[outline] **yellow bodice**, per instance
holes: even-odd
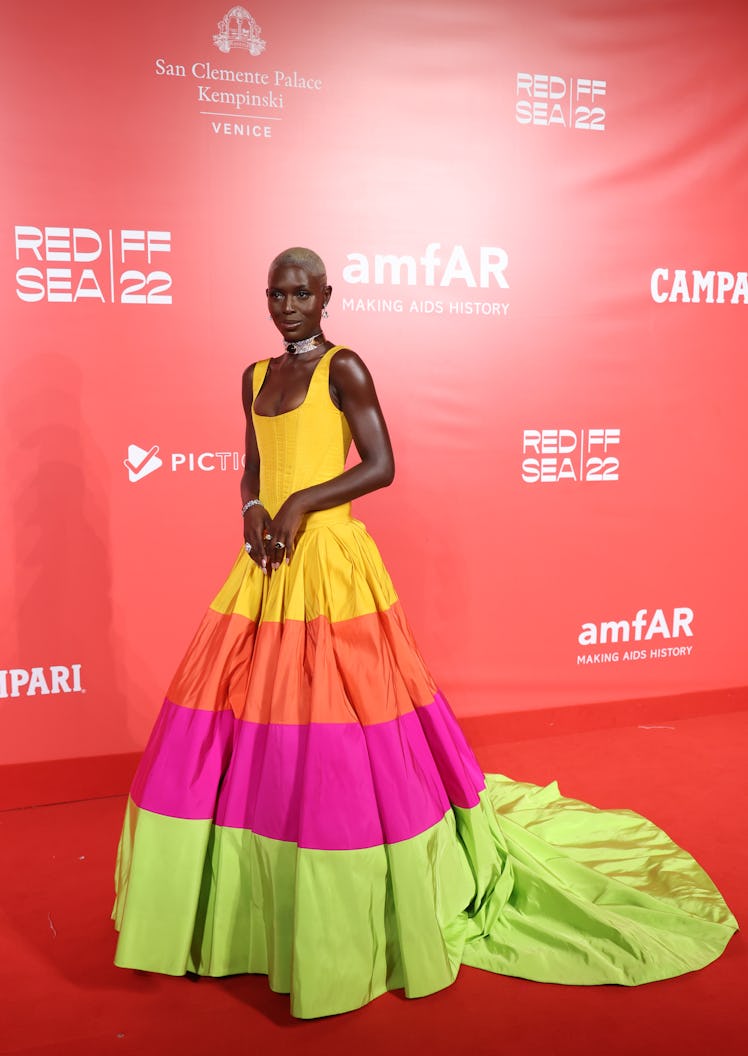
[[[287,497],[296,491],[327,481],[343,472],[351,441],[351,434],[345,415],[333,405],[329,390],[329,370],[331,359],[341,346],[335,346],[324,354],[314,369],[305,399],[298,407],[274,416],[266,416],[255,413],[254,402],[265,378],[270,360],[259,361],[254,367],[252,417],[260,455],[260,500],[273,517]],[[350,502],[331,509],[309,513],[305,519],[305,527],[350,518]]]

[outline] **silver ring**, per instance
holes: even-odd
[[[275,549],[281,549],[285,548],[285,543],[284,543],[280,541],[276,541],[274,545]]]
[[[245,541],[244,546],[245,550],[248,555],[250,555],[252,551],[252,547],[251,543]]]
[[[265,533],[263,536],[264,541],[269,541],[272,539],[272,535],[269,533]]]

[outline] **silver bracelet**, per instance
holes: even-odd
[[[255,506],[261,506],[263,505],[259,499],[255,498],[247,501],[242,507],[241,513],[242,517],[244,516],[249,509]]]

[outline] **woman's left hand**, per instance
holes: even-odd
[[[277,569],[283,560],[288,564],[293,554],[296,536],[298,532],[304,512],[301,508],[296,495],[291,495],[283,504],[271,522],[265,534],[265,548],[272,570]]]

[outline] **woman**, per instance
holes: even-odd
[[[700,968],[719,955],[737,925],[717,890],[695,861],[647,820],[627,811],[604,811],[561,797],[555,785],[543,789],[483,774],[420,657],[374,543],[350,511],[350,500],[390,483],[395,469],[388,435],[370,375],[356,353],[330,344],[321,332],[321,319],[332,292],[319,256],[296,247],[279,255],[269,267],[268,308],[285,344],[282,356],[254,364],[245,372],[246,466],[242,488],[245,545],[176,673],[133,784],[120,846],[114,916],[120,933],[116,964],[172,974],[267,973],[272,989],[290,993],[292,1014],[311,1018],[356,1008],[389,989],[402,988],[413,998],[451,984],[461,963],[540,981],[641,984]],[[343,469],[352,438],[361,461]]]

